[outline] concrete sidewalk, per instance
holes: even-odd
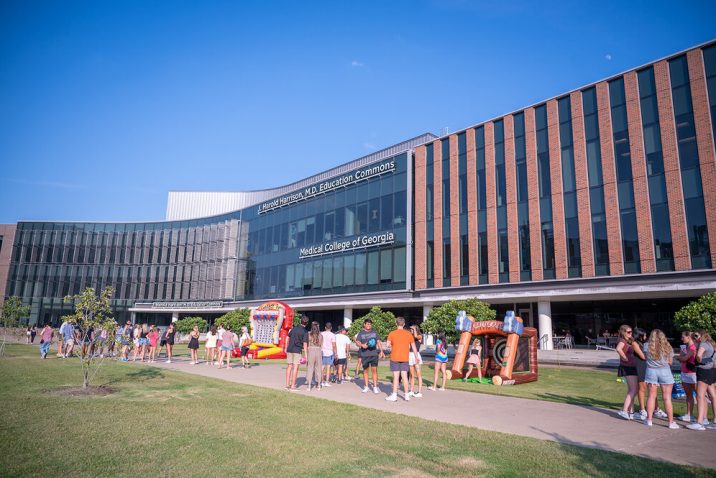
[[[294,393],[416,417],[563,443],[614,451],[682,464],[706,467],[716,469],[716,430],[698,432],[685,429],[669,430],[665,421],[656,419],[651,430],[639,421],[628,422],[618,417],[615,410],[610,410],[542,401],[450,390],[430,392],[425,386],[422,398],[405,402],[400,392],[398,403],[384,400],[391,390],[390,384],[380,383],[381,394],[361,393],[362,379],[355,383],[347,382],[317,391],[307,392],[305,382],[305,367],[301,367],[299,379],[300,391]],[[285,375],[285,364],[260,363],[249,369],[219,369],[205,364],[189,365],[188,359],[179,358],[172,365],[161,362],[153,365],[157,367],[284,391]]]

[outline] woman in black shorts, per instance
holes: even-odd
[[[175,332],[176,332],[174,323],[171,323],[167,329],[164,335],[164,339],[166,343],[168,361],[167,359],[166,363],[171,363],[172,356],[172,352],[175,338]]]
[[[199,339],[200,334],[198,326],[194,326],[192,331],[190,334],[190,338],[189,342],[188,347],[191,353],[191,360],[190,364],[194,365],[198,363],[198,359]]]
[[[629,411],[633,410],[634,399],[638,390],[638,374],[634,355],[636,355],[644,360],[644,356],[639,344],[635,342],[632,336],[633,332],[632,327],[626,325],[622,325],[619,330],[619,343],[617,344],[616,351],[620,359],[620,363],[618,371],[618,376],[624,378],[627,382],[628,388],[622,410],[618,413],[620,417],[629,420],[633,419],[632,415]]]
[[[711,429],[716,429],[716,424],[709,424],[707,417],[708,415],[707,394],[710,398],[715,420],[716,420],[716,345],[710,335],[706,330],[699,330],[700,340],[699,346],[697,350],[696,360],[697,366],[696,372],[697,382],[697,395],[698,417],[695,423],[688,424],[687,428],[694,430],[703,430],[707,427]]]

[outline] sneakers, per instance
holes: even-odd
[[[411,394],[408,394],[404,396],[404,400],[406,401],[410,401],[411,397]]]
[[[392,394],[386,397],[385,400],[387,401],[396,402],[397,400],[397,394],[393,393]]]
[[[172,363],[170,359],[168,360],[166,360],[165,363]]]
[[[701,425],[705,427],[709,425],[710,423],[708,419],[704,419],[701,423]]]
[[[689,415],[683,415],[676,418],[679,420],[687,423],[691,423],[691,422],[696,420],[695,418]]]
[[[405,395],[408,397],[409,397],[413,396],[413,392],[411,391],[410,391]]]
[[[619,416],[626,420],[630,420],[632,419],[631,415],[626,411],[622,410],[618,412],[618,414]]]
[[[381,393],[379,388],[376,386],[374,386],[373,389],[374,394],[379,394]]]
[[[366,386],[362,389],[362,393],[368,393],[370,390],[368,386]]]
[[[640,418],[642,421],[646,420],[648,415],[646,410],[642,409],[640,412]]]
[[[679,429],[680,427],[677,423],[673,422],[670,422],[668,428],[671,429]]]
[[[328,382],[326,382],[322,385],[325,387],[329,387],[333,386]]]
[[[423,397],[422,393],[418,392],[419,393],[413,393],[413,397],[417,398],[421,398]]]
[[[658,409],[654,412],[654,416],[658,418],[667,418],[668,415],[662,410],[660,409]]]
[[[706,429],[703,425],[696,423],[692,423],[688,425],[687,424],[687,428],[691,430],[702,431],[703,431]]]
[[[429,389],[427,390],[434,391],[437,389],[433,386],[427,388]]]
[[[648,419],[644,422],[646,426],[651,427],[653,426],[652,420],[648,420]]]
[[[711,425],[705,426],[706,429],[715,430],[716,430],[716,424],[709,424]]]

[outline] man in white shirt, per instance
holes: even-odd
[[[345,372],[347,369],[347,362],[350,355],[350,348],[351,340],[347,335],[347,331],[345,327],[340,327],[338,335],[337,333],[335,343],[337,362],[337,383],[340,384],[344,377]]]
[[[323,386],[330,387],[330,377],[331,369],[333,366],[334,359],[336,352],[336,337],[332,331],[332,324],[328,321],[325,325],[325,330],[321,333],[323,337],[322,346],[322,362],[324,377]]]

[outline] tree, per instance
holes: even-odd
[[[199,330],[202,331],[206,329],[207,325],[207,321],[201,317],[195,316],[197,317],[187,317],[176,322],[175,325],[177,331],[182,334],[188,334],[193,330],[194,326],[198,326]]]
[[[19,324],[19,319],[28,316],[30,312],[30,306],[24,305],[23,306],[22,299],[16,296],[11,296],[3,303],[2,312],[0,316],[3,332],[2,342],[0,344],[0,357],[3,355],[5,346],[7,339],[7,329],[11,327],[17,327]]]
[[[459,340],[460,333],[455,328],[455,321],[459,311],[464,310],[470,316],[474,317],[476,321],[482,321],[495,320],[496,315],[496,311],[490,308],[489,304],[474,298],[464,300],[452,300],[438,307],[433,308],[428,315],[428,318],[423,322],[422,327],[423,331],[433,334],[445,331],[448,342],[455,343]]]
[[[250,319],[251,309],[247,308],[239,308],[231,311],[216,319],[215,324],[218,326],[222,326],[225,328],[231,328],[231,331],[238,332],[242,326],[250,327]]]
[[[79,343],[76,348],[79,352],[83,375],[83,388],[88,388],[90,380],[97,374],[104,360],[103,356],[96,360],[94,349],[95,337],[103,330],[107,330],[107,341],[114,341],[117,322],[113,319],[110,301],[113,291],[112,287],[106,287],[98,297],[94,288],[87,288],[79,294],[74,296],[67,296],[63,299],[67,302],[74,301],[75,313],[62,318],[74,326]]]
[[[705,329],[713,336],[716,332],[716,292],[711,292],[688,304],[675,313],[674,320],[676,327],[683,331],[693,331],[701,329]]]
[[[365,315],[353,321],[348,332],[349,337],[353,337],[363,329],[363,324],[366,319],[370,319],[372,322],[373,328],[378,334],[382,341],[386,339],[388,334],[396,328],[395,317],[393,313],[388,311],[383,311],[380,307],[375,306]]]

